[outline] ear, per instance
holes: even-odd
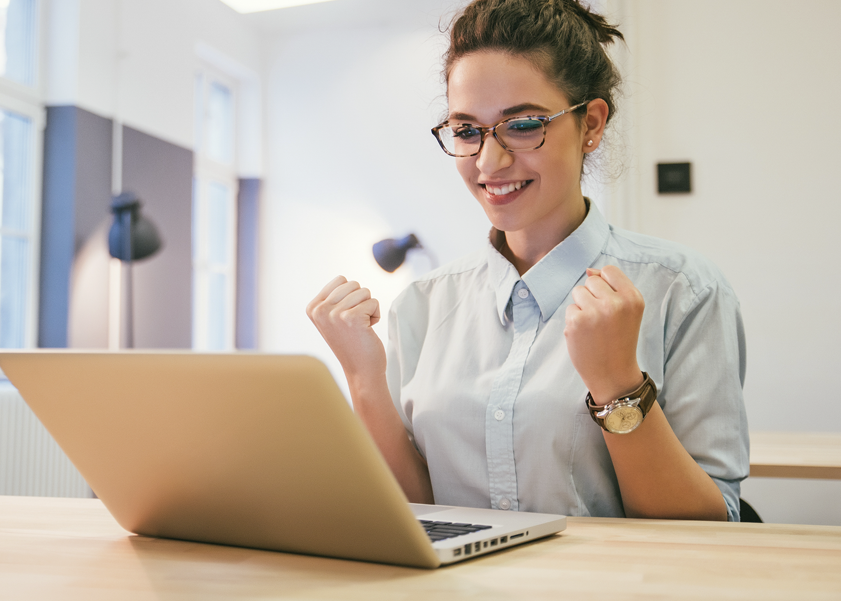
[[[603,99],[597,98],[587,104],[587,113],[584,119],[583,126],[583,136],[582,149],[584,153],[589,153],[597,149],[603,136],[609,113],[609,109],[607,104]]]

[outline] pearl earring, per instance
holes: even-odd
[[[594,143],[594,142],[592,139],[588,141],[587,144],[588,147],[592,147]]]

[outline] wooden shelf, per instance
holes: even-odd
[[[751,446],[750,477],[758,477],[829,479],[841,479],[841,433],[752,432],[750,436]]]

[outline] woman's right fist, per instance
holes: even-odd
[[[379,304],[367,288],[362,288],[356,281],[348,281],[344,276],[338,276],[328,283],[307,306],[307,314],[340,362],[348,378],[385,373],[385,352],[382,342],[372,328],[380,319]]]

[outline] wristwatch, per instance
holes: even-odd
[[[641,386],[629,394],[602,406],[595,405],[591,395],[588,391],[585,402],[593,420],[608,432],[616,434],[624,434],[632,432],[640,425],[656,400],[657,392],[656,386],[647,373],[643,372],[644,380]]]

